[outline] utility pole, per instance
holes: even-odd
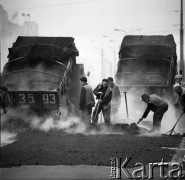
[[[1,45],[2,37],[0,40],[0,74],[1,72],[1,63],[2,61],[1,56],[2,58],[1,51]],[[0,34],[1,36],[1,32],[0,30]],[[0,78],[0,80],[1,80],[1,79]],[[0,81],[0,83],[1,83],[1,82]]]
[[[180,19],[180,70],[182,70],[182,74],[184,79],[185,79],[185,71],[184,56],[184,36],[183,21],[183,0],[181,0],[181,4]]]
[[[28,18],[28,22],[27,33],[29,37],[29,33],[30,23],[30,14],[29,13],[27,14]]]
[[[29,30],[30,26],[29,28],[30,24],[30,14],[29,13],[25,14],[27,13],[22,13],[22,16],[24,16],[26,21],[25,22],[27,27],[26,34],[28,37],[29,35]],[[28,20],[27,18],[28,16]]]
[[[114,54],[114,72],[113,72],[115,77],[117,69],[117,65],[116,62],[117,64],[116,56],[116,52],[115,47],[113,52]]]
[[[101,48],[101,64],[102,70],[101,68],[102,74],[102,80],[104,77],[104,59],[103,48]]]

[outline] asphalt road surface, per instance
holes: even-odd
[[[4,168],[9,167],[25,165],[87,165],[106,166],[110,166],[110,161],[111,157],[122,157],[123,161],[126,157],[132,160],[127,164],[130,168],[134,167],[135,163],[140,162],[144,164],[147,164],[151,162],[161,162],[162,158],[167,162],[170,162],[172,158],[175,153],[173,147],[177,147],[181,144],[182,136],[171,136],[165,135],[156,137],[140,136],[136,135],[110,134],[95,134],[87,135],[79,133],[73,134],[62,131],[51,131],[47,132],[35,131],[29,131],[29,130],[19,134],[17,137],[17,141],[14,142],[5,146],[1,147],[1,159],[0,166]],[[170,147],[173,149],[168,149]],[[168,148],[161,148],[166,147]]]

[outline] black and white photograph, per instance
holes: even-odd
[[[131,179],[185,179],[185,54],[184,38],[185,0],[180,0],[0,0],[0,180],[92,180]]]

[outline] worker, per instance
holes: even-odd
[[[178,94],[180,102],[182,106],[184,113],[185,111],[185,88],[181,87],[181,85],[177,83],[177,85],[176,83],[173,87],[174,91]]]
[[[0,86],[0,105],[3,110],[3,114],[6,114],[7,112],[7,100],[6,99],[8,90],[7,87],[2,86],[1,88]]]
[[[108,80],[108,84],[112,91],[111,107],[111,119],[113,120],[118,118],[117,115],[118,115],[118,111],[120,106],[121,100],[121,96],[119,88],[114,82],[113,78],[111,77],[109,77]]]
[[[181,111],[181,105],[179,97],[179,96],[174,90],[172,101],[173,99],[173,103],[175,108],[175,115],[177,119],[179,115],[179,114]],[[185,83],[183,82],[183,78],[181,74],[177,74],[175,77],[175,84],[179,84],[181,87],[185,87]]]
[[[143,119],[147,117],[147,116],[151,109],[154,113],[153,118],[153,131],[160,131],[161,126],[161,122],[164,114],[168,109],[168,103],[162,98],[155,94],[150,95],[144,94],[141,96],[142,100],[143,101],[148,104],[148,105],[143,115],[139,120],[137,124],[143,120]]]
[[[95,88],[93,92],[96,95],[96,99],[98,99],[98,103],[96,105],[95,110],[94,108],[92,119],[93,125],[97,125],[98,120],[98,116],[101,111],[102,111],[105,123],[106,126],[110,126],[110,119],[111,109],[111,105],[112,91],[108,85],[108,80],[103,78],[102,83],[101,83]]]
[[[175,77],[175,84],[179,84],[181,87],[185,87],[185,83],[183,81],[182,75],[181,74],[177,74]],[[178,108],[179,98],[178,94],[174,91],[173,98],[174,106],[175,104],[176,108]]]
[[[82,120],[86,128],[86,131],[89,131],[90,129],[91,120],[92,108],[93,107],[95,106],[95,101],[92,88],[88,85],[87,80],[88,79],[84,76],[83,75],[80,79],[80,80],[82,84],[80,98],[79,104],[79,108],[82,112]]]
[[[181,74],[177,74],[175,77],[175,84],[179,84],[181,87],[185,87],[185,82],[183,82],[183,78]]]
[[[177,83],[177,85],[176,83],[173,87],[174,92],[178,95],[179,99],[179,103],[177,105],[178,108],[176,108],[176,118],[178,118],[182,111],[182,109],[185,114],[185,88],[180,86],[181,85]],[[184,128],[185,126],[185,121],[180,121],[178,125],[179,130],[185,132]]]

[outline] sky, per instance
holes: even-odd
[[[26,19],[22,15],[22,13],[30,13],[30,21],[35,21],[39,26],[39,36],[59,36],[63,37],[67,36],[71,36],[75,38],[75,42],[81,56],[77,57],[77,63],[83,63],[85,67],[85,72],[90,71],[91,77],[94,84],[100,81],[103,77],[114,76],[116,69],[116,64],[118,60],[118,53],[121,42],[124,36],[129,34],[136,35],[166,35],[171,34],[174,36],[177,47],[177,54],[179,58],[179,48],[180,10],[180,0],[0,0],[0,3],[8,13],[9,20],[17,24],[23,24]],[[18,12],[17,18],[12,19],[13,14]],[[104,64],[104,68],[102,72],[101,62],[103,58]]]

